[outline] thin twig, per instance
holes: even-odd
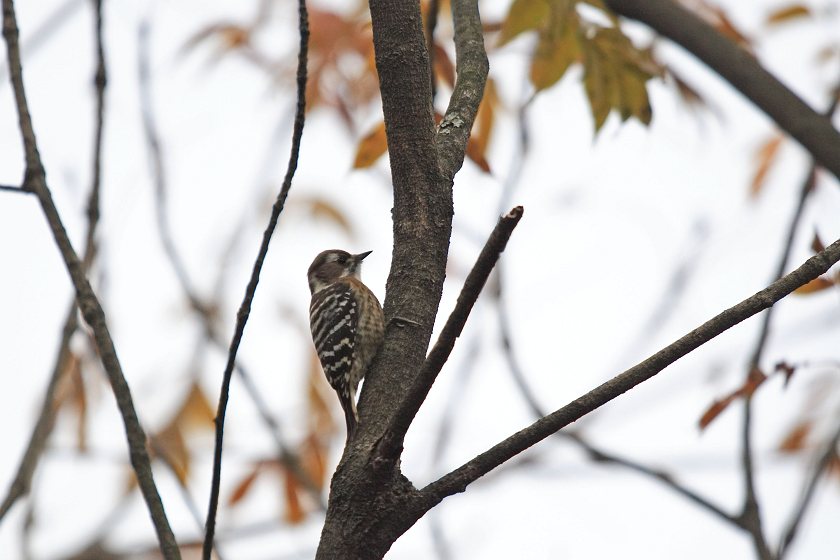
[[[17,500],[29,494],[31,487],[33,475],[45,448],[49,436],[54,425],[57,410],[54,405],[55,393],[60,379],[66,368],[71,355],[70,350],[70,341],[78,326],[78,314],[75,299],[71,304],[66,317],[52,373],[43,397],[39,415],[31,434],[27,447],[22,457],[14,478],[0,507],[0,522]]]
[[[621,466],[651,478],[661,483],[667,488],[679,494],[720,518],[744,528],[740,519],[728,513],[709,500],[678,482],[667,472],[644,465],[634,460],[600,449],[586,441],[581,434],[572,431],[560,430],[553,435],[572,442],[587,454],[593,461]],[[498,304],[499,320],[503,350],[508,364],[508,368],[522,396],[536,418],[546,417],[548,413],[538,402],[516,358],[513,346],[509,319],[501,296],[504,292],[500,286],[500,296]]]
[[[405,435],[408,429],[454,347],[455,341],[462,331],[472,309],[498,259],[504,250],[513,231],[523,215],[523,207],[517,206],[507,214],[501,217],[479,255],[465,281],[454,308],[442,330],[437,341],[428,355],[421,369],[404,398],[394,417],[393,423],[381,440],[380,453],[384,458],[395,459],[401,450]]]
[[[840,444],[840,425],[829,440],[817,460],[810,477],[806,480],[800,500],[791,517],[786,528],[783,533],[776,556],[777,560],[781,560],[789,550],[789,546],[795,537],[805,513],[810,504],[820,478],[832,462],[838,455],[838,444]]]
[[[57,411],[54,405],[54,398],[59,379],[66,368],[70,355],[70,341],[78,326],[78,314],[75,299],[67,312],[52,373],[43,398],[39,416],[36,422],[28,444],[8,493],[0,508],[0,522],[16,500],[30,493],[32,479],[35,469],[45,448],[47,440],[53,428]],[[83,260],[83,268],[85,272],[89,270],[95,258],[95,234],[99,220],[99,195],[101,188],[101,158],[104,122],[104,96],[107,80],[102,34],[102,0],[94,0],[96,51],[97,62],[94,80],[96,103],[93,155],[92,183],[87,205],[88,222]],[[21,192],[32,192],[21,188],[8,187]]]
[[[149,65],[149,40],[150,26],[148,22],[142,22],[138,34],[138,77],[143,127],[152,164],[155,187],[155,197],[157,228],[166,257],[175,274],[177,280],[190,305],[191,310],[196,313],[203,326],[202,336],[214,346],[224,351],[229,349],[214,321],[213,299],[205,299],[199,295],[176,246],[170,224],[167,197],[168,192],[161,138],[156,122],[152,94],[152,80]],[[321,510],[326,509],[322,492],[302,466],[299,457],[283,440],[279,425],[272,415],[259,390],[247,370],[237,360],[234,371],[241,379],[246,392],[274,441],[279,460],[292,471]],[[222,293],[219,286],[215,293]],[[223,271],[225,267],[220,265],[219,270]]]
[[[142,123],[153,171],[153,180],[155,187],[155,200],[156,216],[159,235],[166,256],[193,309],[203,315],[209,315],[209,310],[198,296],[197,291],[192,284],[183,261],[175,245],[170,226],[168,215],[167,193],[168,194],[164,161],[161,146],[161,141],[154,115],[151,88],[151,75],[149,67],[149,43],[150,25],[147,19],[140,24],[138,31],[138,77]]]
[[[840,258],[840,239],[823,251],[807,260],[804,264],[783,278],[716,316],[647,359],[556,411],[506,439],[420,491],[427,501],[427,507],[432,507],[446,497],[465,490],[468,485],[503,463],[564,427],[652,377],[674,362],[730,328],[774,304],[797,288],[829,270]]]
[[[225,413],[228,401],[231,380],[236,360],[236,356],[250,312],[251,306],[272,235],[284,206],[297,166],[305,118],[305,96],[307,77],[307,65],[309,30],[308,25],[308,15],[305,0],[299,0],[298,4],[300,40],[297,73],[297,104],[290,156],[282,187],[272,207],[270,219],[263,236],[258,255],[253,267],[251,277],[247,286],[244,298],[237,314],[237,321],[223,378],[216,419],[216,434],[212,485],[207,517],[203,550],[203,560],[210,560],[212,552],[220,485]]]
[[[38,198],[74,286],[79,307],[85,320],[93,331],[100,357],[113,389],[124,424],[128,442],[130,459],[156,531],[163,556],[168,559],[181,557],[165,513],[153,476],[149,456],[145,446],[146,437],[135,410],[132,397],[107,326],[104,312],[86,277],[82,264],[73,248],[47,185],[45,171],[39,154],[23,82],[17,24],[12,0],[3,0],[3,34],[6,42],[10,76],[13,87],[26,160],[26,174],[25,183],[31,185]]]
[[[432,451],[432,462],[430,466],[433,475],[437,475],[439,464],[451,440],[452,429],[464,398],[469,380],[474,371],[474,367],[482,346],[480,336],[473,336],[467,347],[465,355],[455,376],[455,382],[451,389],[439,423],[434,445]],[[433,509],[427,514],[434,548],[439,560],[448,560],[452,558],[440,518],[441,512],[437,509]]]
[[[0,191],[5,192],[9,192],[21,194],[32,194],[31,190],[22,186],[20,187],[16,186],[4,185],[0,185]]]
[[[762,527],[761,509],[755,487],[755,472],[751,439],[752,395],[744,397],[741,438],[741,460],[744,482],[744,501],[740,518],[751,535],[758,557],[764,560],[772,559],[773,555]],[[803,215],[806,202],[816,185],[817,169],[816,161],[812,163],[806,177],[799,190],[796,205],[789,224],[783,248],[774,275],[774,280],[781,278],[787,268],[796,234]],[[759,369],[768,340],[771,321],[774,315],[774,307],[765,311],[754,349],[748,365],[748,375],[754,370]],[[838,106],[837,95],[833,95],[831,103],[825,113],[826,118],[831,119]]]

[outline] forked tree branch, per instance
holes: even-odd
[[[73,300],[67,312],[51,376],[46,388],[38,417],[10,488],[0,507],[0,522],[17,500],[30,492],[32,479],[54,425],[57,412],[54,401],[58,383],[68,364],[71,354],[69,344],[78,327],[78,313],[75,300]],[[94,77],[95,99],[94,139],[91,187],[87,205],[88,220],[85,247],[82,260],[83,269],[87,274],[95,258],[96,252],[95,236],[100,215],[99,206],[101,183],[101,161],[104,121],[104,102],[107,77],[102,31],[102,0],[93,0],[96,53],[96,68]],[[13,189],[20,192],[31,193],[31,191],[18,188]]]
[[[451,180],[463,164],[466,146],[482,97],[489,69],[477,0],[453,0],[452,11],[456,52],[456,82],[447,109],[436,134],[436,145],[440,167],[445,177]]]
[[[723,36],[718,31],[674,0],[603,0],[609,8],[620,15],[643,22],[659,33],[685,48],[732,85],[810,152],[819,164],[831,172],[835,177],[840,178],[840,135],[829,120],[817,113],[788,88],[760,65],[754,57]]]
[[[212,554],[221,478],[221,465],[223,448],[224,424],[232,376],[236,362],[236,356],[250,312],[263,264],[266,257],[270,241],[286,201],[297,166],[305,118],[305,94],[306,90],[309,29],[306,0],[298,0],[299,51],[296,78],[297,102],[289,160],[282,186],[273,205],[268,224],[264,232],[259,250],[244,297],[237,314],[237,320],[230,346],[222,383],[217,413],[215,420],[216,431],[213,472],[203,547],[203,560],[210,560]]]
[[[797,269],[738,304],[726,310],[647,359],[563,407],[504,440],[460,467],[430,484],[420,491],[427,501],[428,507],[432,507],[446,497],[464,491],[468,485],[503,463],[564,427],[659,373],[666,367],[725,331],[774,304],[794,290],[828,271],[840,258],[840,240],[837,240],[823,251],[812,257]]]
[[[519,205],[500,218],[497,224],[484,246],[465,281],[454,308],[418,374],[411,385],[394,417],[394,422],[381,441],[380,453],[389,458],[395,458],[401,452],[404,437],[443,366],[447,361],[485,284],[501,254],[504,250],[511,235],[523,215],[523,208]]]
[[[124,424],[129,448],[130,460],[157,534],[162,553],[167,560],[181,557],[153,478],[150,460],[146,447],[146,436],[139,422],[128,385],[125,379],[105,318],[103,310],[85,275],[83,266],[71,244],[47,185],[45,171],[40,156],[24,89],[16,17],[12,0],[3,0],[3,34],[6,42],[10,76],[14,93],[26,160],[26,174],[24,183],[30,186],[38,198],[75,289],[77,302],[84,318],[93,331],[101,359],[115,395]]]

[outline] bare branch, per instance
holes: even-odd
[[[510,237],[523,215],[523,208],[519,205],[500,218],[465,281],[454,308],[442,330],[436,343],[430,352],[394,417],[394,422],[381,441],[380,452],[386,458],[395,459],[401,451],[405,435],[408,429],[454,347],[455,341],[461,333],[472,309],[487,279],[505,248]]]
[[[164,253],[192,310],[202,324],[204,340],[225,352],[228,348],[215,324],[213,309],[215,299],[204,298],[198,294],[176,245],[170,224],[167,195],[168,189],[161,138],[156,122],[152,94],[152,78],[149,69],[149,24],[145,21],[138,31],[138,78],[143,126],[150,156],[155,187],[155,200],[158,232],[164,249]],[[321,490],[303,468],[299,458],[283,439],[280,429],[247,369],[237,360],[233,369],[241,379],[246,392],[274,441],[279,460],[294,474],[322,511],[326,509]]]
[[[763,310],[768,308],[800,286],[823,274],[840,259],[840,240],[836,240],[822,252],[812,257],[796,270],[733,307],[726,310],[647,359],[558,410],[520,431],[421,490],[430,507],[450,495],[464,491],[468,485],[482,476],[555,432],[652,377],[677,360],[732,327]]]
[[[70,356],[70,341],[78,326],[77,307],[74,299],[71,304],[66,317],[59,346],[52,373],[46,389],[40,411],[25,451],[6,496],[0,506],[0,522],[17,500],[29,494],[33,476],[54,425],[57,410],[54,405],[54,399],[59,380],[66,369]]]
[[[236,356],[250,312],[252,303],[271,238],[285,204],[298,163],[298,159],[305,118],[305,95],[307,79],[307,66],[309,31],[308,22],[308,14],[305,0],[299,0],[298,5],[300,39],[296,80],[297,90],[297,104],[289,159],[286,172],[282,186],[274,203],[268,224],[264,232],[260,247],[244,297],[237,314],[237,322],[231,343],[224,373],[215,423],[216,427],[213,473],[203,549],[203,560],[211,560],[219,495],[225,418],[231,380],[236,361]]]
[[[13,87],[26,160],[26,171],[25,184],[30,185],[39,200],[74,286],[78,305],[85,320],[91,326],[103,365],[113,389],[124,424],[129,448],[130,459],[153,522],[164,558],[181,558],[154,481],[148,453],[145,446],[146,436],[139,422],[128,385],[126,381],[100,304],[85,275],[84,268],[71,244],[47,185],[45,171],[41,160],[25,94],[22,72],[17,24],[12,0],[3,0],[3,33],[6,43],[10,77]]]
[[[752,395],[748,394],[744,400],[741,439],[741,460],[744,482],[744,502],[740,519],[744,527],[751,535],[757,555],[763,560],[771,560],[773,555],[762,527],[761,509],[755,487],[755,473],[751,437]],[[813,162],[799,190],[797,201],[788,229],[784,244],[773,279],[777,280],[783,276],[788,264],[794,241],[809,194],[814,190],[817,174],[817,163]],[[769,335],[771,319],[774,315],[774,308],[770,307],[764,314],[758,337],[748,367],[748,374],[759,368]],[[838,100],[836,90],[833,99],[825,113],[826,118],[830,120],[837,108]]]
[[[452,5],[453,20],[455,31],[454,37],[456,49],[456,83],[446,112],[436,134],[436,145],[440,167],[445,177],[452,179],[463,163],[466,146],[478,108],[482,98],[489,67],[484,42],[477,0],[453,0]]]
[[[811,153],[818,162],[836,177],[840,178],[840,135],[828,119],[818,114],[789,89],[763,68],[754,57],[724,37],[711,26],[673,0],[604,0],[607,6],[620,15],[641,21],[688,50],[730,83]]]
[[[838,445],[840,445],[840,425],[828,441],[824,449],[817,459],[816,464],[810,476],[805,483],[800,501],[792,515],[784,532],[777,553],[777,560],[781,560],[788,551],[790,544],[795,537],[805,513],[812,499],[819,480],[830,464],[832,460],[838,456]]]
[[[9,192],[21,194],[32,194],[32,191],[24,186],[18,187],[19,186],[4,185],[0,185],[0,191],[5,192]]]

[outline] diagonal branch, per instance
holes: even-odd
[[[829,270],[840,258],[840,240],[837,240],[823,251],[807,260],[804,264],[786,276],[738,304],[726,310],[647,359],[589,392],[567,405],[518,432],[421,490],[429,508],[446,497],[465,490],[468,485],[503,463],[571,423],[659,373],[666,367],[725,331],[774,304],[797,288]]]
[[[283,184],[273,205],[268,225],[265,229],[259,250],[244,297],[237,314],[237,322],[231,343],[224,373],[215,423],[216,431],[213,472],[203,548],[203,560],[210,560],[213,546],[220,485],[225,416],[232,376],[236,362],[236,356],[250,312],[252,303],[271,238],[285,204],[297,166],[305,118],[305,95],[307,79],[307,66],[309,33],[308,14],[305,0],[299,0],[298,5],[299,25],[299,49],[296,79],[297,93],[297,104],[289,159]]]
[[[405,435],[419,409],[452,351],[456,340],[461,333],[472,309],[493,268],[504,250],[511,235],[523,215],[523,208],[518,206],[500,218],[465,281],[454,308],[442,330],[436,343],[432,349],[394,416],[392,425],[382,438],[379,451],[385,457],[393,459],[398,456],[401,450]]]
[[[456,53],[456,82],[445,114],[438,128],[436,136],[436,146],[440,167],[445,177],[452,179],[463,163],[466,146],[478,108],[482,98],[489,67],[487,58],[477,0],[453,0],[452,7]]]
[[[139,485],[153,522],[164,558],[181,558],[155,484],[146,444],[146,436],[140,424],[131,394],[105,320],[105,313],[87,279],[82,264],[71,243],[52,198],[36,140],[23,83],[17,24],[13,0],[3,0],[3,36],[6,41],[6,50],[26,160],[26,172],[25,183],[31,186],[37,197],[54,237],[76,292],[76,300],[84,318],[93,331],[101,360],[113,389],[125,428],[131,462]]]
[[[764,112],[814,156],[816,160],[836,177],[840,178],[840,134],[832,125],[830,120],[818,114],[795,94],[761,66],[754,57],[724,37],[711,26],[673,0],[604,0],[607,6],[620,15],[641,21],[686,49],[726,80]]]

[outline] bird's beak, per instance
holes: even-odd
[[[372,251],[368,251],[358,254],[354,255],[354,259],[356,262],[360,262],[373,252]]]

